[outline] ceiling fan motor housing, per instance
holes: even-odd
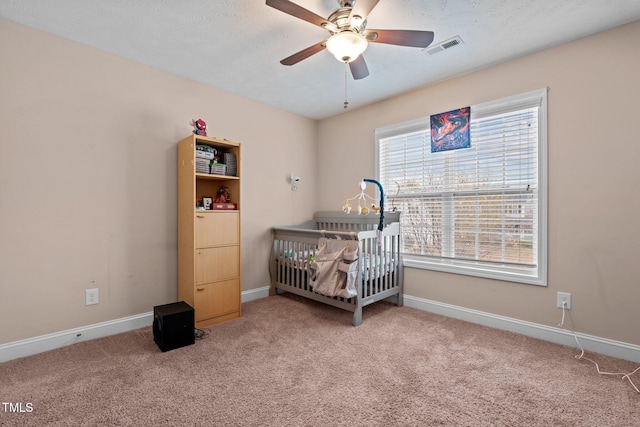
[[[334,11],[327,19],[335,26],[335,29],[330,27],[324,27],[328,30],[333,33],[347,30],[362,33],[366,26],[366,20],[364,20],[359,16],[351,16],[352,7],[344,7]]]

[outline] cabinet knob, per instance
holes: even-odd
[[[205,216],[203,215],[197,215],[197,218],[205,218]]]
[[[197,288],[195,289],[199,292],[206,290],[203,288]]]

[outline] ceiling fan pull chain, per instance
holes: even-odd
[[[348,64],[349,63],[345,62],[345,92],[344,109],[347,109],[349,103],[347,99],[347,84],[348,74],[347,70],[348,68]]]

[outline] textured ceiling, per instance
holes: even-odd
[[[321,119],[342,113],[345,88],[345,66],[325,50],[293,66],[283,66],[278,61],[324,39],[329,34],[320,28],[267,6],[263,0],[0,0],[0,17],[53,34],[297,114],[315,119]],[[640,19],[640,0],[381,0],[369,15],[367,28],[429,30],[435,33],[434,44],[458,35],[465,43],[431,56],[420,49],[371,43],[364,55],[371,73],[367,78],[356,81],[349,74],[347,85],[350,110],[411,90]],[[297,4],[323,17],[339,7],[337,0],[294,0]]]

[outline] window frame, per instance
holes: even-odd
[[[525,268],[487,262],[432,257],[421,255],[403,254],[404,266],[408,267],[438,271],[541,286],[547,286],[548,274],[548,178],[547,141],[548,137],[547,120],[547,88],[543,88],[471,106],[472,115],[476,117],[485,117],[534,106],[538,106],[538,197],[537,206],[538,210],[536,267]],[[429,132],[429,116],[375,129],[375,177],[380,180],[380,140],[387,138],[420,131]],[[392,191],[388,188],[387,193],[388,198]]]

